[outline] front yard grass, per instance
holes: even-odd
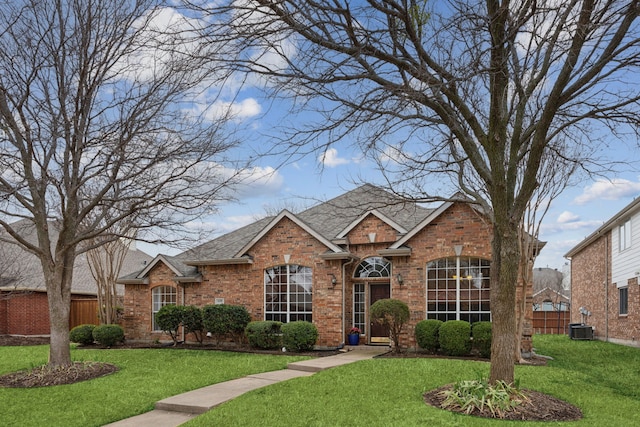
[[[266,355],[198,350],[162,349],[131,349],[91,350],[73,349],[72,358],[78,361],[95,361],[108,362],[119,366],[119,372],[102,378],[70,385],[26,389],[10,388],[0,388],[0,426],[83,426],[101,426],[105,424],[151,410],[155,402],[164,398],[204,386],[245,376],[250,374],[287,368],[287,363],[308,358],[295,356]],[[0,374],[36,367],[46,363],[48,355],[48,346],[0,347]]]
[[[380,426],[492,426],[543,427],[559,425],[574,426],[639,426],[640,418],[640,349],[621,346],[597,341],[571,341],[565,336],[535,336],[534,343],[538,353],[555,357],[547,366],[516,366],[516,377],[520,387],[538,390],[574,404],[581,408],[585,417],[581,421],[556,423],[518,422],[477,418],[437,409],[426,405],[421,397],[424,392],[462,379],[476,379],[489,374],[489,363],[439,359],[403,359],[381,358],[330,369],[309,377],[299,378],[248,393],[190,421],[185,427],[220,425],[229,426],[329,426],[340,425],[373,427]]]
[[[424,392],[462,379],[476,379],[488,375],[489,363],[462,360],[378,358],[326,370],[307,377],[297,378],[250,392],[190,421],[184,426],[329,426],[340,425],[373,427],[380,426],[436,426],[543,427],[560,425],[575,426],[640,426],[640,349],[596,341],[571,341],[565,336],[536,336],[533,341],[538,353],[555,357],[547,366],[517,366],[516,375],[520,387],[538,390],[577,405],[584,412],[584,419],[575,422],[553,423],[514,422],[470,417],[426,406],[422,398]],[[31,426],[98,426],[152,409],[154,402],[166,397],[217,382],[244,376],[250,373],[284,368],[288,362],[304,358],[189,350],[152,349],[148,350],[73,350],[74,360],[92,360],[112,363],[120,367],[120,371],[110,376],[78,384],[34,389],[0,389],[0,425]],[[41,365],[46,362],[48,346],[34,347],[0,347],[0,374]]]

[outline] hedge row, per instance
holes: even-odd
[[[199,343],[202,343],[206,330],[217,341],[231,339],[238,344],[243,340],[244,330],[250,321],[250,315],[245,307],[225,304],[218,305],[208,305],[202,308],[192,306],[164,305],[156,314],[156,325],[171,337],[176,344],[179,326],[182,326],[187,334],[191,333]]]
[[[440,352],[450,356],[465,356],[471,353],[472,348],[476,349],[482,357],[490,358],[491,350],[491,322],[476,322],[472,325],[466,321],[453,320],[445,322],[433,319],[419,321],[415,329],[415,336],[418,346],[433,353]]]

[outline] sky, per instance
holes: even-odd
[[[295,212],[337,196],[356,187],[365,181],[376,185],[384,182],[373,161],[366,159],[356,146],[346,141],[323,152],[315,152],[284,161],[282,157],[272,156],[255,156],[252,169],[247,170],[245,184],[235,190],[236,202],[219,205],[219,212],[191,226],[212,231],[212,237],[237,229],[268,214],[275,214],[285,208]],[[568,261],[563,255],[567,252],[628,204],[640,194],[640,150],[638,141],[619,142],[612,137],[610,141],[605,141],[606,155],[623,165],[615,172],[607,172],[595,177],[584,179],[567,188],[551,203],[542,223],[539,238],[547,244],[536,260],[535,266],[562,269]],[[238,97],[234,94],[226,106],[232,108],[248,142],[263,146],[273,143],[267,135],[273,135],[274,124],[292,119],[288,115],[288,106],[279,101],[261,98],[257,92],[248,87],[243,89]],[[152,255],[159,253],[175,254],[180,251],[168,247],[139,244],[138,247]],[[251,156],[247,148],[241,148],[238,156]],[[168,13],[165,19],[176,18],[172,13]],[[220,102],[219,93],[215,93],[216,102]],[[296,120],[304,120],[304,115],[299,115]],[[206,103],[206,97],[199,101]]]

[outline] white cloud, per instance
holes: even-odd
[[[278,171],[272,167],[256,167],[245,169],[239,173],[239,183],[233,187],[234,197],[240,199],[261,196],[275,195],[281,190],[284,184],[284,179]]]
[[[333,168],[343,164],[348,164],[350,160],[343,158],[338,157],[338,150],[334,148],[329,148],[326,152],[320,155],[318,159],[320,163],[327,167]]]
[[[565,211],[561,213],[557,219],[557,223],[564,224],[577,221],[579,220],[579,216],[573,213],[568,211]]]
[[[391,162],[397,164],[401,164],[406,163],[406,160],[411,157],[407,153],[403,152],[399,146],[392,145],[388,145],[380,155],[380,161],[383,163]]]
[[[640,182],[635,182],[624,179],[613,179],[609,180],[601,179],[584,188],[582,195],[577,196],[574,200],[574,203],[581,205],[597,200],[617,200],[626,197],[634,196],[640,193]]]
[[[205,100],[201,101],[193,106],[190,110],[191,115],[197,116],[202,115],[208,120],[213,121],[224,119],[229,119],[238,122],[257,116],[262,112],[262,107],[255,98],[248,98],[238,102],[230,102],[219,100],[210,103]]]
[[[561,223],[558,219],[558,223],[546,224],[542,224],[540,228],[541,233],[548,234],[560,233],[568,231],[579,230],[585,230],[589,232],[593,231],[602,225],[603,221],[599,220],[579,221],[573,221]]]

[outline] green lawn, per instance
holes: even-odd
[[[521,387],[539,390],[573,403],[583,410],[586,418],[576,423],[529,423],[479,419],[436,409],[423,404],[422,392],[462,379],[475,379],[488,374],[489,363],[439,359],[374,359],[334,368],[306,377],[294,379],[250,392],[192,420],[186,426],[367,426],[550,426],[554,425],[615,427],[640,425],[640,349],[593,341],[571,341],[565,336],[535,336],[534,343],[539,353],[555,357],[546,367],[520,366],[515,369]],[[255,372],[281,369],[296,357],[273,356],[185,350],[155,349],[151,350],[73,350],[73,359],[105,361],[118,365],[121,369],[117,374],[84,383],[38,389],[0,389],[0,426],[95,426],[150,410],[154,402],[170,395]],[[48,349],[43,347],[0,347],[0,374],[45,363]]]
[[[76,384],[42,388],[22,389],[0,388],[0,426],[52,426],[79,427],[98,426],[151,410],[155,402],[164,398],[197,388],[247,375],[253,373],[284,369],[289,362],[309,358],[296,356],[264,355],[210,351],[165,349],[131,350],[77,350],[72,351],[73,360],[102,361],[112,363],[120,368],[120,372],[101,378]],[[0,374],[34,367],[46,364],[49,346],[21,347],[0,347]]]
[[[545,367],[517,366],[516,375],[521,387],[539,390],[575,404],[583,410],[584,419],[576,422],[554,423],[512,422],[474,418],[433,408],[423,404],[422,392],[463,379],[474,379],[488,375],[489,363],[454,360],[414,359],[380,359],[365,361],[320,372],[310,377],[300,378],[254,391],[231,401],[187,423],[187,427],[220,425],[227,426],[384,426],[546,426],[556,425],[612,427],[640,426],[640,349],[593,341],[571,341],[565,336],[536,336],[534,342],[538,352],[556,358]]]

